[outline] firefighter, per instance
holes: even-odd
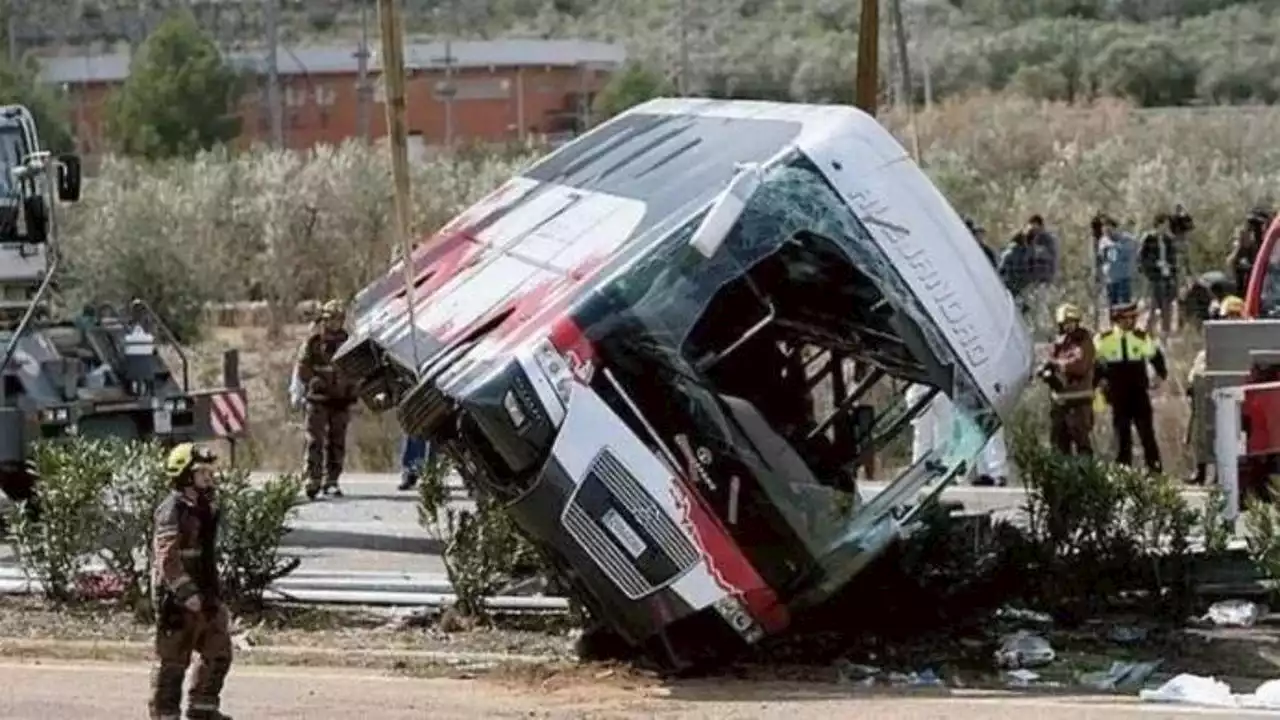
[[[1189,417],[1185,441],[1191,448],[1197,448],[1199,444],[1194,435],[1199,419],[1196,414],[1197,404],[1194,397],[1196,382],[1205,373],[1207,360],[1205,350],[1201,348],[1193,360],[1192,366],[1188,374],[1186,394],[1190,402],[1191,412]],[[1244,317],[1245,303],[1239,296],[1227,295],[1220,303],[1211,319],[1239,319]],[[1191,484],[1204,485],[1207,477],[1207,463],[1197,458],[1195,473],[1186,481]]]
[[[1138,312],[1135,302],[1113,306],[1111,312],[1112,328],[1094,338],[1097,360],[1096,373],[1098,384],[1112,410],[1112,421],[1118,447],[1116,462],[1126,465],[1132,465],[1132,430],[1136,429],[1142,444],[1145,465],[1149,472],[1160,472],[1162,468],[1159,449],[1154,431],[1152,402],[1149,393],[1167,379],[1168,373],[1164,355],[1154,336],[1135,327]],[[1156,374],[1155,382],[1150,380],[1146,369],[1149,363]]]
[[[188,699],[187,718],[194,720],[231,720],[220,712],[220,697],[232,660],[228,612],[221,602],[216,557],[217,528],[219,515],[215,494],[214,457],[208,450],[186,442],[173,448],[166,459],[166,472],[173,490],[156,509],[152,564],[152,585],[156,616],[156,649],[157,661],[151,680],[150,718],[157,719],[179,719],[185,675],[193,652],[198,656]]]
[[[1049,385],[1051,392],[1051,441],[1057,451],[1067,455],[1092,455],[1091,435],[1095,418],[1092,404],[1094,392],[1093,383],[1095,359],[1095,346],[1090,332],[1082,326],[1083,315],[1079,307],[1065,302],[1054,311],[1058,334],[1052,347],[1049,359],[1041,370],[1041,377]]]
[[[306,496],[313,500],[322,490],[328,495],[342,497],[338,482],[344,466],[347,434],[351,408],[356,399],[354,384],[339,374],[333,364],[333,355],[349,338],[344,326],[345,316],[341,304],[334,300],[323,304],[319,316],[320,324],[307,339],[298,364],[298,375],[306,394],[306,447],[305,456]]]

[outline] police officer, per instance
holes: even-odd
[[[219,514],[215,496],[214,457],[209,451],[185,442],[173,448],[166,459],[166,471],[173,489],[155,511],[152,566],[152,583],[157,622],[156,649],[158,663],[153,672],[151,685],[150,716],[155,720],[179,718],[184,678],[193,652],[198,654],[188,701],[187,719],[196,720],[231,720],[220,712],[220,697],[232,660],[228,612],[221,602],[216,557],[216,545]]]
[[[1041,371],[1041,376],[1051,389],[1051,441],[1058,452],[1069,455],[1092,455],[1091,435],[1093,427],[1093,409],[1095,350],[1093,339],[1089,331],[1082,326],[1082,312],[1076,305],[1065,303],[1056,308],[1055,315],[1058,334],[1052,346],[1049,359]]]
[[[336,300],[325,303],[321,308],[318,326],[307,339],[297,366],[298,377],[305,390],[306,414],[306,435],[305,468],[307,497],[313,499],[322,491],[337,497],[342,497],[338,482],[344,466],[350,410],[356,399],[354,385],[339,374],[333,364],[333,356],[348,339],[348,334],[344,328],[345,316],[341,304]]]
[[[1132,465],[1132,429],[1136,429],[1143,447],[1145,466],[1149,471],[1159,472],[1162,468],[1153,422],[1153,410],[1149,392],[1169,377],[1163,352],[1153,336],[1136,328],[1137,308],[1134,302],[1113,306],[1111,313],[1112,327],[1095,338],[1098,384],[1112,410],[1112,420],[1118,446],[1116,462],[1126,465]],[[1148,379],[1147,367],[1149,363],[1158,377],[1154,384]]]

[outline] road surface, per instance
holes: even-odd
[[[1143,705],[1129,698],[970,694],[950,697],[905,694],[879,695],[832,686],[791,683],[693,682],[662,687],[630,685],[614,679],[553,680],[548,682],[401,678],[353,670],[324,668],[296,669],[234,667],[224,698],[224,711],[241,720],[348,720],[355,717],[394,720],[497,718],[669,718],[791,720],[865,717],[886,720],[1133,720],[1219,717],[1252,720],[1276,716],[1235,710],[1205,710]],[[121,718],[144,717],[148,667],[138,664],[45,664],[0,664],[0,716],[8,720],[46,720],[50,718]]]

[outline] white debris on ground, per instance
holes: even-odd
[[[1002,607],[996,611],[995,616],[997,620],[1024,623],[1044,625],[1052,625],[1053,621],[1052,617],[1046,613],[1022,608]]]
[[[1081,674],[1078,679],[1081,684],[1095,690],[1107,692],[1141,688],[1160,666],[1162,661],[1142,662],[1125,662],[1115,661],[1108,670]]]
[[[1007,686],[1015,688],[1028,688],[1033,686],[1042,677],[1037,673],[1027,669],[1017,669],[1005,673],[1004,678]]]
[[[1227,600],[1214,603],[1202,619],[1220,627],[1252,627],[1260,617],[1266,614],[1266,609],[1253,602],[1242,600]]]
[[[1139,697],[1142,701],[1210,707],[1280,711],[1280,680],[1266,681],[1251,694],[1234,694],[1228,684],[1211,677],[1182,674],[1171,679],[1156,690],[1140,690]]]
[[[996,661],[999,667],[1016,669],[1042,666],[1052,663],[1056,658],[1056,653],[1048,641],[1041,636],[1023,629],[1013,634],[1004,637],[1000,646],[995,653]]]

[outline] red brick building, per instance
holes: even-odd
[[[406,44],[407,112],[410,133],[420,135],[425,145],[445,144],[451,105],[453,142],[518,140],[529,134],[573,133],[589,116],[590,101],[607,80],[608,75],[625,61],[625,52],[619,45],[573,40],[499,40]],[[285,145],[300,149],[323,143],[336,143],[359,135],[360,97],[357,44],[290,49],[280,48],[277,61]],[[106,148],[103,132],[107,99],[128,77],[129,54],[117,54],[44,57],[41,77],[45,82],[62,86],[67,92],[69,110],[82,153],[95,154]],[[242,101],[243,145],[271,139],[271,115],[267,104],[265,51],[228,54],[228,62],[256,74],[261,81]],[[376,50],[369,60],[369,133],[375,138],[385,135],[386,127],[379,59]]]

